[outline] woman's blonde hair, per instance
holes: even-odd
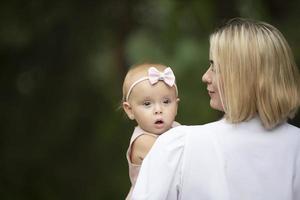
[[[226,119],[231,122],[235,123],[249,120],[258,114],[265,128],[270,129],[281,123],[289,118],[293,118],[300,104],[300,79],[298,70],[291,50],[283,35],[276,28],[269,24],[245,19],[236,18],[231,20],[213,33],[210,37],[210,58],[214,62],[219,82],[218,83]]]

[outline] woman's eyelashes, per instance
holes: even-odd
[[[215,69],[213,60],[209,60],[209,67],[213,73],[214,71],[215,73]]]

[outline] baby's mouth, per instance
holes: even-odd
[[[156,119],[155,124],[159,124],[157,125],[162,124],[164,123],[163,120],[159,119],[160,120],[157,120]]]

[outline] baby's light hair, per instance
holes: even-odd
[[[148,70],[150,67],[154,67],[160,71],[162,71],[166,69],[168,67],[162,64],[158,64],[144,63],[143,64],[133,65],[127,73],[124,80],[122,90],[123,95],[122,100],[122,102],[126,101],[126,98],[130,88],[134,82],[140,79],[140,78],[148,76]]]
[[[230,21],[212,34],[210,38],[210,58],[214,61],[219,82],[218,83],[225,112],[225,116],[228,121],[235,123],[248,120],[258,115],[260,118],[265,128],[270,129],[287,120],[287,118],[293,118],[300,105],[300,79],[298,70],[291,50],[283,35],[273,26],[263,22],[258,22],[250,20],[237,18]]]

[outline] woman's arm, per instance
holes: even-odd
[[[295,200],[299,200],[300,198],[300,153],[298,154],[298,158],[297,160],[295,174],[294,181],[294,185],[293,189],[294,191],[294,195],[293,199]],[[299,150],[298,152],[300,152]]]

